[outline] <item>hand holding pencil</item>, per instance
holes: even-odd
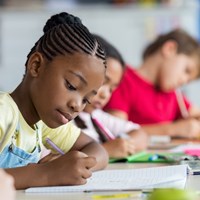
[[[50,162],[44,163],[41,166],[41,172],[43,171],[46,175],[48,177],[48,181],[47,185],[49,186],[62,185],[81,185],[86,183],[87,182],[87,178],[91,177],[92,173],[92,169],[96,164],[97,162],[95,158],[87,155],[86,154],[79,151],[71,151],[67,153]]]
[[[179,120],[176,122],[175,123],[176,126],[179,126],[180,130],[180,136],[186,137],[189,138],[200,138],[200,114],[198,115],[191,115],[186,106],[183,95],[180,89],[177,89],[176,92],[177,104],[178,102],[179,107],[183,120]],[[182,129],[182,133],[181,131]]]

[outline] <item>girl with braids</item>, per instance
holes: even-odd
[[[36,43],[28,55],[26,63],[26,72],[22,81],[16,89],[11,94],[0,92],[0,137],[1,141],[0,148],[0,167],[5,168],[6,172],[13,176],[15,180],[15,188],[20,189],[35,186],[72,185],[85,184],[88,177],[91,177],[92,171],[104,168],[109,160],[105,149],[88,136],[82,133],[79,128],[75,127],[70,121],[78,115],[91,100],[104,81],[105,73],[105,55],[98,42],[83,24],[79,18],[66,13],[61,13],[51,17],[47,22],[44,28],[44,34]],[[46,148],[51,148],[46,142],[47,137],[53,141],[65,154],[54,160],[47,162],[38,162],[41,155],[41,149],[42,143]],[[62,15],[66,16],[65,23],[59,20]]]
[[[116,158],[125,157],[134,153],[145,149],[147,145],[147,137],[145,133],[141,130],[139,125],[113,116],[101,110],[108,101],[112,93],[118,85],[122,77],[125,66],[124,60],[116,48],[107,41],[98,35],[94,35],[104,49],[106,54],[106,58],[107,68],[105,81],[98,91],[94,98],[92,99],[91,104],[86,105],[84,111],[79,114],[74,120],[78,127],[82,128],[83,132],[94,138],[97,141],[101,143],[108,153],[110,158]],[[98,120],[101,125],[112,133],[115,139],[111,139],[107,138],[102,129],[98,126],[99,124],[95,121]]]
[[[200,48],[198,42],[184,31],[179,28],[168,33],[161,35],[146,48],[143,55],[143,62],[140,67],[135,69],[127,67],[123,79],[118,87],[113,94],[110,100],[104,109],[115,116],[132,121],[141,125],[143,129],[150,134],[165,134],[174,137],[199,138],[200,134],[200,121],[194,116],[200,116],[200,109],[195,106],[192,106],[187,99],[180,94],[177,89],[181,86],[200,77]]]

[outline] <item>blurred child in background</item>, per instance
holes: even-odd
[[[118,88],[114,92],[110,100],[104,109],[115,116],[140,124],[149,134],[165,134],[170,136],[174,136],[190,138],[198,138],[200,135],[200,121],[195,117],[200,115],[200,109],[190,103],[184,95],[183,99],[183,103],[181,108],[178,98],[180,99],[180,92],[177,96],[177,89],[193,80],[197,79],[200,75],[200,48],[198,42],[187,33],[181,29],[177,29],[165,34],[161,35],[146,48],[143,55],[143,62],[139,68],[134,69],[130,67],[126,68],[123,78]],[[182,115],[184,107],[188,114]]]

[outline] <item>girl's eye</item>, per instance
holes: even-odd
[[[72,90],[70,91],[75,91],[77,89],[66,80],[66,85],[67,89]]]
[[[86,99],[83,99],[83,104],[87,104],[85,103],[90,104],[92,103],[88,100],[89,99],[84,98]]]

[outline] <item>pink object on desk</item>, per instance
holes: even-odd
[[[186,149],[184,152],[185,154],[193,156],[200,156],[200,149]]]

